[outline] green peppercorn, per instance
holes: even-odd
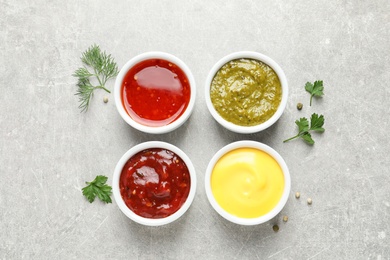
[[[298,103],[297,105],[297,109],[300,110],[303,108],[303,104],[302,103]]]
[[[272,227],[274,232],[278,232],[279,230],[279,226],[275,224],[276,225],[272,225],[274,226]]]

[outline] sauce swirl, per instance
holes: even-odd
[[[218,204],[225,210],[231,214],[243,218],[256,218],[265,215],[275,207],[282,197],[285,183],[282,169],[276,160],[266,152],[253,148],[238,148],[227,153],[219,159],[215,165],[211,175],[211,189],[214,197]]]
[[[177,155],[169,150],[158,148],[153,148],[141,151],[129,159],[125,165],[121,173],[119,186],[121,195],[126,205],[137,215],[147,218],[163,218],[173,214],[183,205],[188,197],[191,183],[189,171],[183,160]]]

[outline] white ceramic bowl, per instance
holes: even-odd
[[[217,122],[227,129],[234,132],[246,134],[255,133],[263,130],[271,126],[279,119],[283,112],[285,108],[287,103],[288,93],[288,86],[287,79],[283,71],[279,65],[272,59],[265,55],[260,53],[247,51],[240,52],[236,52],[228,55],[224,57],[215,64],[210,71],[206,80],[205,87],[205,93],[206,103],[209,110],[211,114]],[[274,115],[269,119],[265,122],[254,126],[242,126],[234,124],[226,120],[217,112],[212,103],[210,95],[210,89],[211,83],[214,77],[220,68],[231,60],[246,58],[257,60],[262,62],[268,65],[275,71],[279,78],[281,84],[282,90],[282,98],[278,108]]]
[[[288,199],[291,187],[291,181],[289,171],[287,166],[285,162],[281,156],[275,150],[268,146],[264,144],[258,142],[252,141],[239,141],[230,144],[226,146],[221,149],[214,155],[209,163],[206,171],[205,180],[205,184],[206,194],[209,201],[213,208],[224,218],[234,223],[242,225],[255,225],[260,224],[266,222],[274,217],[282,210]],[[221,207],[215,199],[212,192],[211,185],[211,176],[215,165],[221,157],[230,151],[234,150],[239,148],[254,148],[265,152],[273,157],[281,167],[284,177],[284,189],[281,198],[275,207],[271,211],[264,215],[256,218],[241,218],[233,215],[229,213]]]
[[[172,222],[176,220],[182,216],[188,209],[192,203],[196,192],[197,180],[194,166],[188,156],[184,152],[174,145],[163,142],[157,141],[151,141],[149,142],[145,142],[137,145],[128,150],[120,159],[117,164],[114,171],[112,187],[114,198],[121,211],[129,218],[134,221],[140,224],[150,226],[158,226],[167,224]],[[173,152],[177,155],[183,160],[187,167],[189,171],[191,184],[189,194],[185,202],[178,211],[167,217],[163,218],[154,219],[142,217],[136,214],[128,208],[123,199],[120,192],[119,183],[122,170],[127,161],[137,153],[149,148],[160,148],[169,150]]]
[[[146,133],[157,134],[161,134],[173,131],[182,125],[190,116],[193,110],[195,102],[196,92],[196,87],[195,80],[191,71],[187,65],[181,60],[173,55],[163,52],[147,52],[134,57],[128,61],[121,69],[119,73],[116,78],[114,90],[114,96],[117,109],[122,118],[131,126],[141,131]],[[135,65],[139,63],[149,59],[162,59],[171,62],[176,65],[184,72],[188,79],[190,86],[191,91],[189,103],[186,109],[182,115],[170,124],[156,127],[144,125],[137,122],[132,118],[129,115],[123,105],[121,96],[122,88],[122,84],[125,77],[128,71]]]

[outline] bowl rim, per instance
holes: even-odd
[[[241,225],[256,225],[264,223],[270,220],[276,216],[282,210],[286,203],[288,199],[291,188],[291,179],[287,165],[284,160],[278,152],[269,146],[259,142],[255,141],[244,140],[231,143],[221,148],[218,152],[214,154],[207,167],[205,178],[205,188],[207,197],[211,205],[218,214],[227,220],[233,223]],[[265,152],[272,156],[276,160],[280,166],[282,170],[284,177],[285,183],[283,191],[282,196],[277,204],[271,211],[266,214],[256,218],[241,218],[233,215],[229,213],[220,206],[215,199],[212,192],[211,185],[211,179],[212,171],[217,161],[224,155],[229,152],[239,148],[254,148]]]
[[[150,226],[159,226],[171,223],[179,218],[188,210],[192,203],[194,199],[197,185],[197,181],[195,169],[190,159],[182,150],[175,146],[171,144],[165,142],[157,141],[147,141],[134,146],[127,151],[120,159],[116,165],[113,176],[112,187],[114,198],[118,206],[123,213],[129,218],[135,222],[143,225]],[[147,218],[140,216],[136,214],[128,208],[123,199],[120,193],[119,182],[121,173],[124,166],[129,159],[137,153],[142,151],[146,149],[150,149],[153,148],[160,148],[169,150],[173,152],[177,155],[183,160],[187,167],[189,171],[190,177],[191,182],[190,189],[188,196],[186,200],[179,210],[167,217],[163,218],[155,219]]]
[[[225,56],[218,61],[211,69],[206,79],[205,86],[205,95],[207,107],[211,114],[218,123],[227,129],[234,132],[239,133],[246,134],[255,133],[266,129],[272,125],[280,118],[284,111],[287,104],[288,94],[288,85],[286,76],[284,72],[280,66],[274,60],[267,56],[261,53],[250,51],[241,51],[237,52],[234,52]],[[263,62],[269,66],[275,71],[279,78],[281,84],[282,90],[282,98],[278,108],[272,117],[266,121],[260,124],[253,126],[243,126],[237,125],[226,120],[217,112],[213,105],[211,101],[210,93],[210,89],[211,83],[214,77],[220,68],[228,62],[239,58],[246,58],[258,60]]]
[[[196,84],[195,79],[190,69],[182,60],[175,56],[169,53],[158,51],[152,51],[148,52],[142,53],[132,58],[126,62],[119,72],[116,78],[114,88],[114,97],[116,106],[118,111],[121,116],[129,125],[138,130],[146,133],[155,134],[162,134],[170,132],[176,129],[186,122],[190,116],[193,111],[196,97]],[[167,125],[157,127],[144,125],[135,121],[135,120],[130,117],[123,105],[121,96],[122,88],[122,83],[129,69],[140,62],[150,59],[161,59],[166,60],[178,66],[184,73],[187,77],[190,87],[190,99],[187,108],[181,116],[171,123]]]

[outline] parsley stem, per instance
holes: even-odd
[[[301,136],[300,135],[299,133],[298,135],[294,136],[283,141],[283,143],[284,143],[297,138]]]
[[[312,94],[310,98],[310,107],[312,104],[312,99],[314,95]]]

